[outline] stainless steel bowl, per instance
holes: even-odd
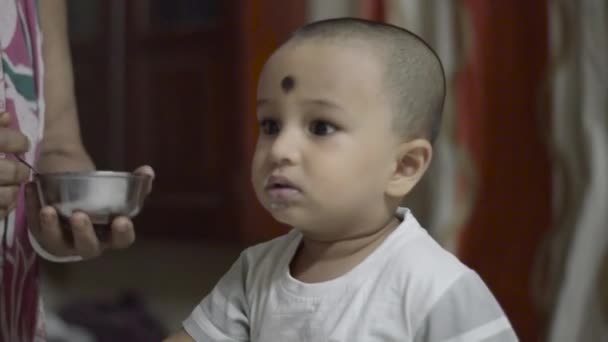
[[[88,214],[93,224],[103,225],[108,224],[117,216],[134,217],[139,213],[143,206],[151,180],[149,176],[124,172],[104,171],[92,171],[94,172],[71,173],[49,173],[36,175],[35,180],[38,196],[42,206],[53,206],[62,217],[68,218],[76,211],[81,211]]]

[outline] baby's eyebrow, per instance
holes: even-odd
[[[343,111],[345,110],[343,107],[329,100],[325,99],[306,99],[301,101],[302,104],[308,105],[312,105],[331,109]]]
[[[346,111],[343,107],[329,100],[325,99],[304,99],[299,101],[300,105],[310,105],[329,109],[333,110]],[[257,99],[256,104],[257,108],[265,107],[272,104],[272,100],[264,98],[259,98],[261,99]]]

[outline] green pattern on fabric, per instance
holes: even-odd
[[[20,94],[28,101],[36,101],[37,99],[35,81],[33,77],[28,75],[19,74],[14,71],[4,59],[2,61],[4,73],[11,79],[19,94]]]

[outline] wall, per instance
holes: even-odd
[[[351,16],[355,15],[358,1],[356,0],[308,0],[308,17],[309,21],[321,20],[334,17],[347,16]]]

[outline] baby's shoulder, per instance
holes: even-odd
[[[416,288],[426,292],[430,290],[438,292],[443,292],[463,276],[473,271],[464,264],[453,254],[442,247],[432,238],[425,231],[398,248],[395,253],[390,259],[391,267],[391,271],[395,276],[397,281],[401,282],[410,291]]]
[[[464,264],[453,254],[443,248],[427,234],[422,234],[401,247],[390,258],[390,267],[386,273],[390,278],[391,286],[399,290],[402,299],[401,303],[405,309],[407,316],[411,317],[413,326],[419,326],[422,322],[422,318],[428,316],[429,312],[435,312],[433,308],[446,308],[454,312],[464,312],[469,305],[479,308],[480,312],[491,311],[499,315],[500,309],[488,288],[478,274]]]
[[[276,269],[283,263],[288,261],[290,255],[297,246],[300,236],[297,231],[294,230],[268,241],[251,246],[245,249],[240,256],[240,261],[246,273],[252,273],[259,274],[265,270],[271,271]]]

